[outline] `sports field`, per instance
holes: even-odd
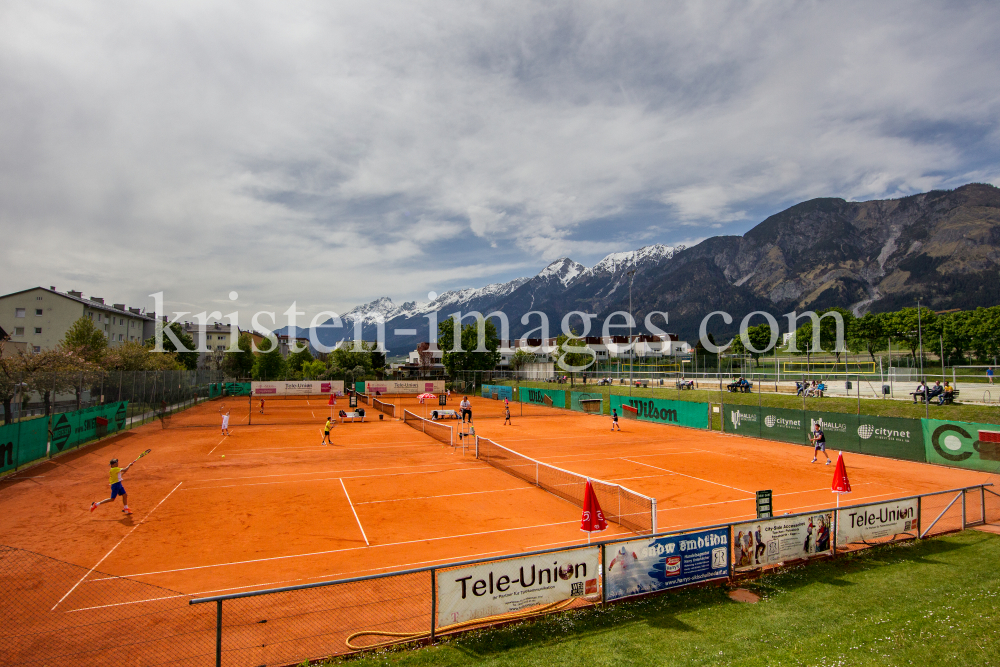
[[[34,599],[45,601],[30,616],[8,615],[6,633],[26,631],[18,623],[80,626],[91,613],[106,619],[109,606],[128,606],[128,615],[141,616],[143,607],[170,598],[185,598],[315,582],[548,548],[582,542],[579,507],[474,458],[474,448],[453,447],[368,407],[365,423],[339,423],[332,431],[333,446],[322,446],[322,424],[332,411],[325,398],[269,400],[262,415],[245,400],[229,399],[231,436],[220,435],[220,401],[205,403],[172,417],[164,429],[156,422],[8,477],[0,483],[0,528],[3,544],[78,566],[79,577],[35,577]],[[614,433],[609,418],[532,405],[512,404],[512,425],[503,425],[503,402],[472,397],[476,434],[543,462],[624,486],[658,500],[657,530],[711,525],[755,516],[754,491],[772,488],[776,515],[829,507],[836,501],[829,490],[833,466],[811,464],[811,448],[628,420]],[[851,454],[847,462],[854,493],[843,498],[845,505],[974,485],[987,479],[984,473]],[[123,515],[118,500],[89,512],[90,502],[108,496],[108,460],[117,457],[125,464],[147,448],[153,450],[124,477],[133,515]],[[386,397],[397,407],[423,416],[436,408],[408,397]],[[600,539],[632,534],[614,523]],[[122,598],[113,592],[128,583],[131,592]]]

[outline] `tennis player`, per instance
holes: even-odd
[[[511,419],[511,415],[509,405],[505,406],[505,420],[504,425],[512,425]]]
[[[226,436],[230,435],[228,428],[230,416],[230,412],[227,411],[223,416],[222,423],[222,434]]]
[[[828,465],[832,462],[825,450],[825,435],[819,422],[814,424],[814,430],[810,438],[814,446],[814,457],[811,462],[813,463],[817,462],[817,452],[822,452],[826,458],[826,464]]]
[[[263,398],[261,398],[259,404],[259,410],[260,414],[264,414],[264,404],[265,402]]]
[[[328,417],[326,422],[324,426],[324,437],[321,445],[333,444],[330,438],[330,430],[334,427],[335,423],[332,417]]]
[[[118,458],[110,460],[110,476],[111,496],[101,501],[93,502],[89,511],[93,512],[99,505],[113,501],[116,497],[121,496],[123,505],[122,512],[126,514],[132,514],[127,503],[127,494],[122,484],[122,476],[130,469],[133,464],[130,464],[123,469],[118,467]]]
[[[619,417],[616,409],[613,409],[612,414],[612,427],[611,429],[613,433],[616,427],[619,431],[621,430],[619,422]]]

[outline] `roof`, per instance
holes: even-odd
[[[0,295],[0,299],[21,294],[37,290],[41,290],[60,297],[83,304],[87,307],[94,309],[147,320],[153,320],[156,318],[151,315],[135,313],[127,309],[124,310],[116,308],[112,305],[104,304],[84,298],[75,296],[39,286],[3,295]]]

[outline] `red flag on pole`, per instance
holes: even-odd
[[[834,472],[832,484],[832,491],[836,493],[851,493],[851,488],[850,483],[847,475],[842,452],[840,452],[838,458]]]
[[[336,396],[332,393],[327,404],[331,406],[336,405]]]
[[[588,478],[584,496],[581,530],[588,532],[599,532],[607,529],[607,523],[604,516],[593,488]]]

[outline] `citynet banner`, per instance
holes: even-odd
[[[832,511],[817,514],[782,517],[739,524],[733,526],[733,542],[734,566],[736,570],[747,570],[791,560],[806,558],[831,552],[831,541]]]
[[[600,547],[593,547],[487,563],[437,572],[437,627],[513,612],[578,597],[599,596],[601,592],[598,575]]]
[[[378,392],[382,394],[403,394],[440,393],[445,392],[445,380],[439,380],[432,381],[424,380],[414,380],[410,381],[398,380],[385,380],[381,381],[365,381],[365,393],[370,394],[374,394]]]
[[[263,397],[272,396],[318,395],[328,395],[333,393],[342,394],[344,390],[344,381],[336,381],[295,381],[251,382],[251,388],[254,396],[259,396]]]
[[[837,545],[844,545],[856,542],[867,542],[904,533],[916,532],[917,528],[918,507],[916,498],[860,507],[851,507],[838,510],[837,537]]]
[[[647,538],[605,545],[604,562],[608,564],[605,574],[607,581],[607,600],[615,600],[729,576],[729,527],[686,534]]]

